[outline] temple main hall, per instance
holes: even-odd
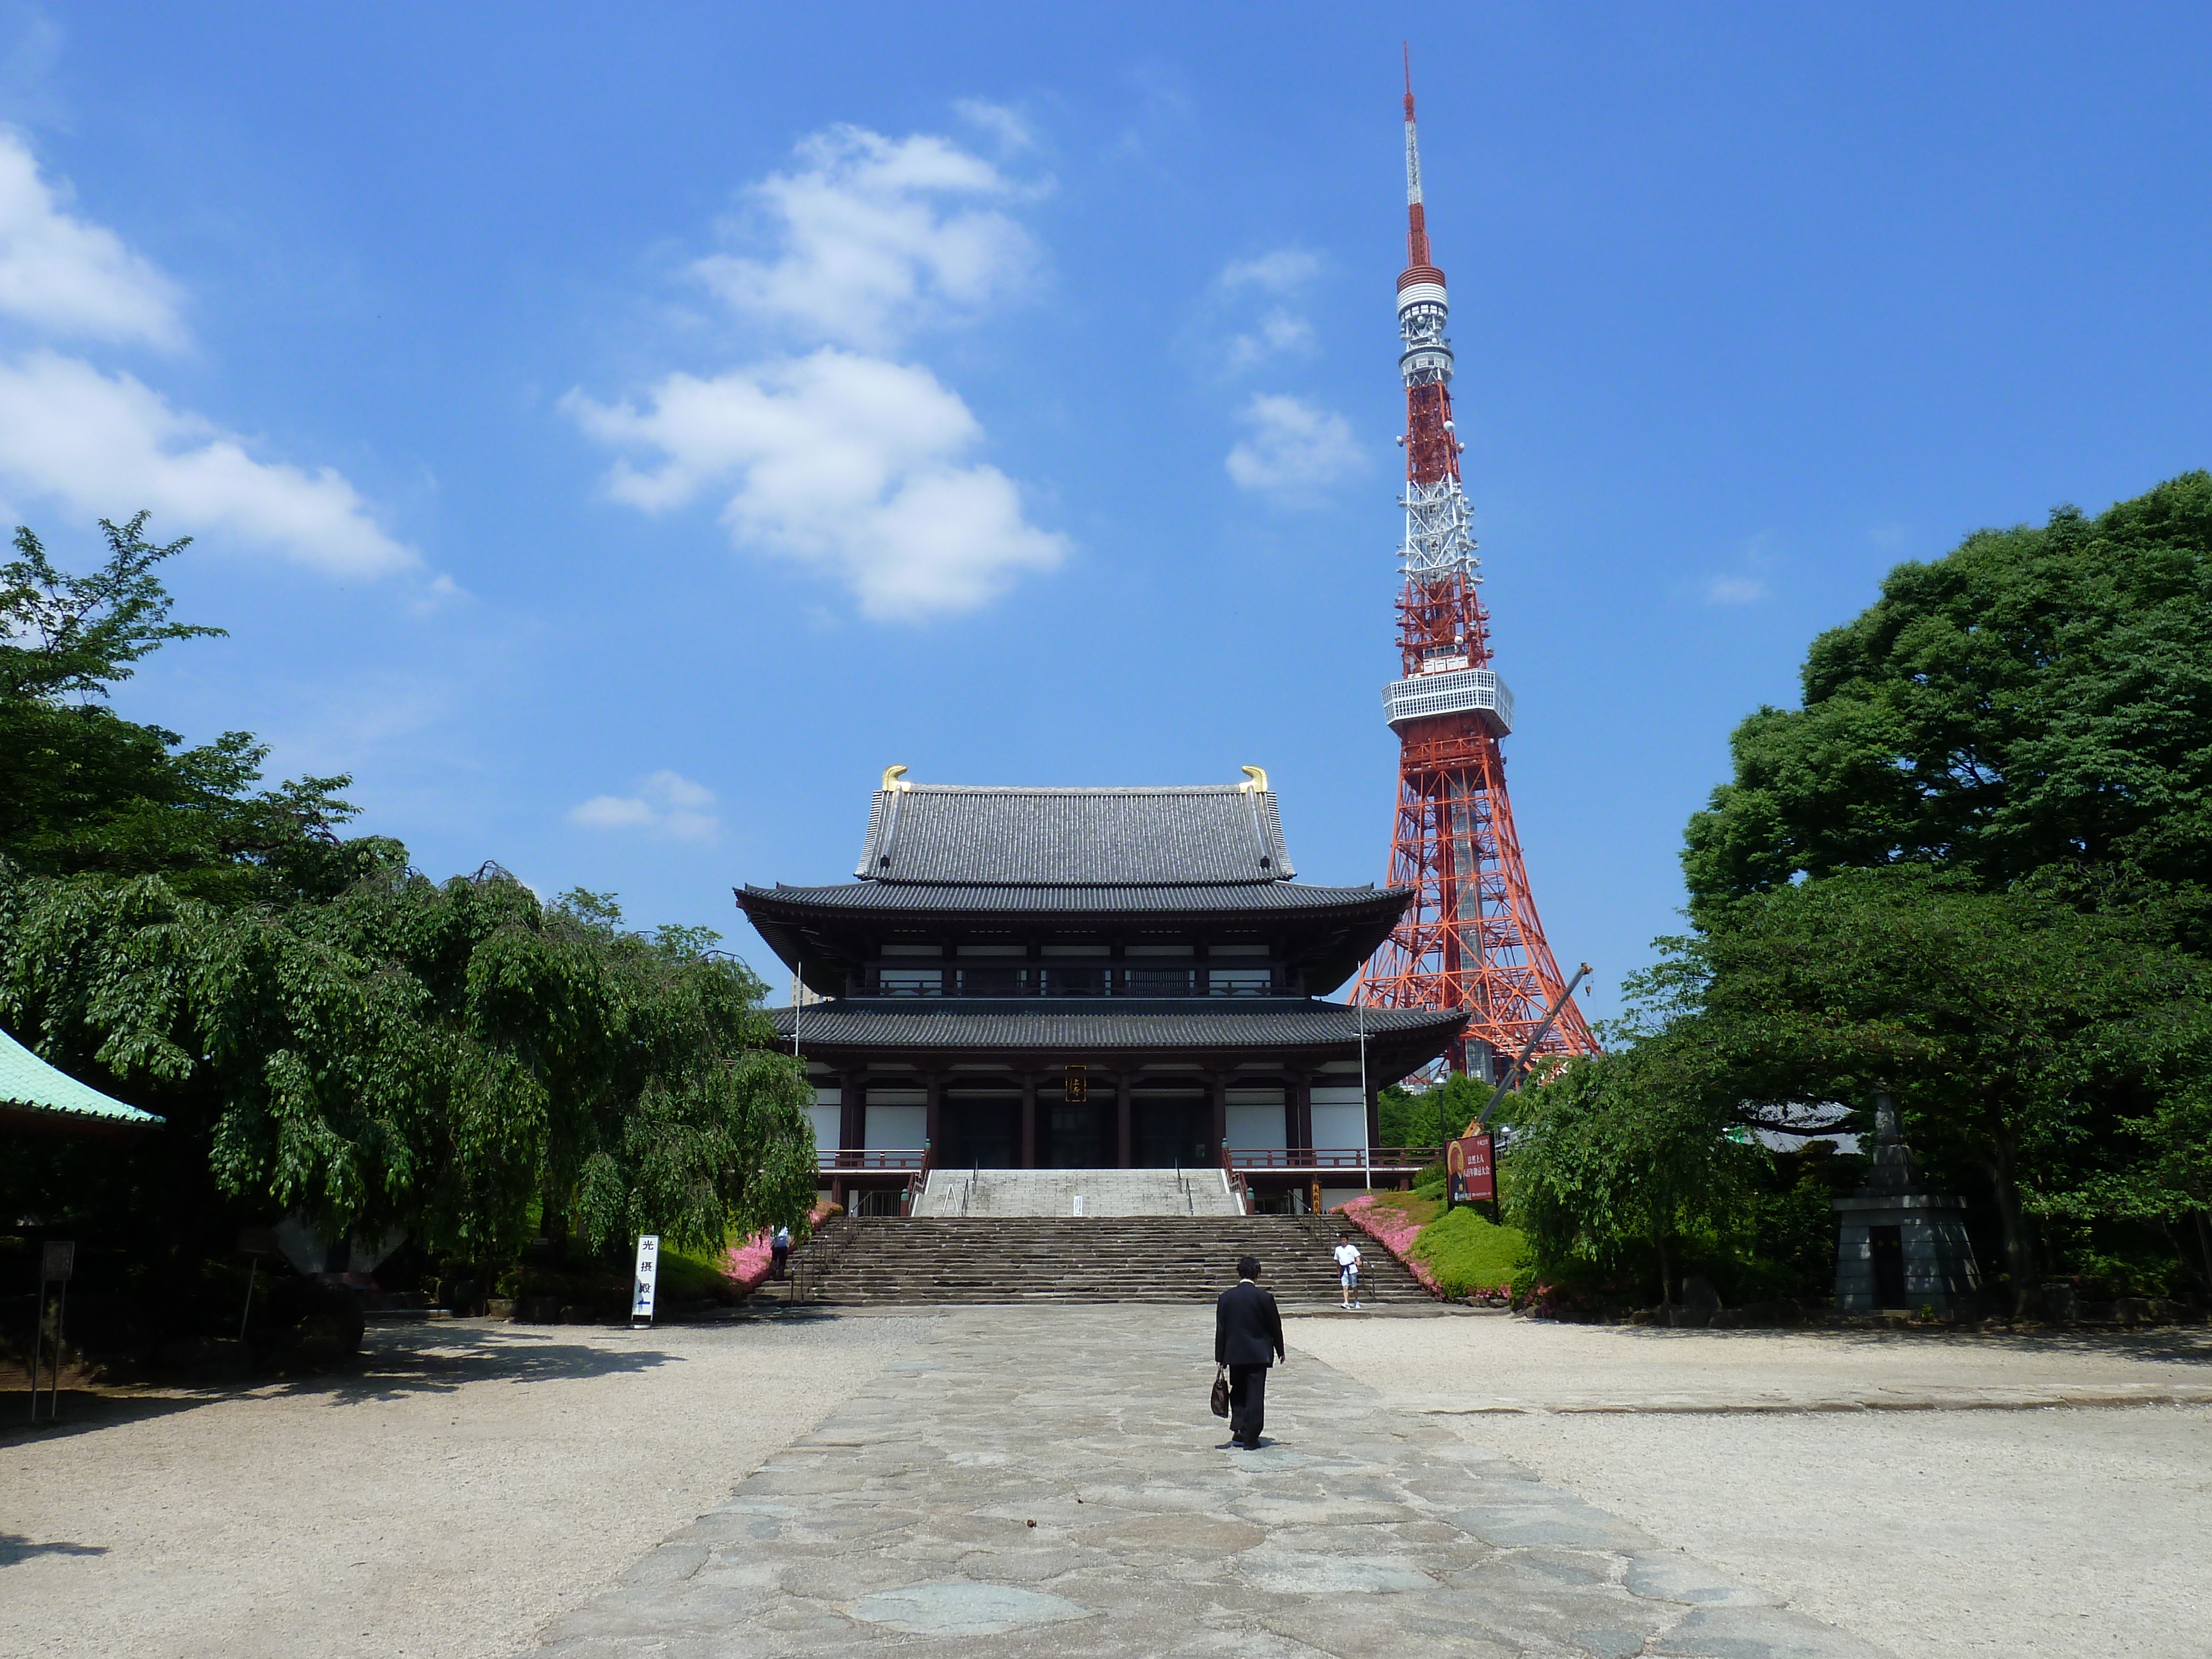
[[[1404,1156],[1379,1147],[1376,1091],[1442,1054],[1467,1024],[1460,1010],[1358,1008],[1314,994],[1341,986],[1388,933],[1413,895],[1408,890],[1298,883],[1273,793],[1256,767],[1240,785],[1115,788],[976,787],[910,783],[895,766],[873,796],[854,880],[828,885],[739,888],[739,906],[803,988],[792,1007],[774,1012],[781,1037],[803,1056],[816,1091],[815,1133],[825,1194],[860,1212],[892,1210],[918,1173],[933,1169],[1220,1169],[1233,1171],[1259,1201],[1302,1205],[1306,1193],[1403,1176]]]

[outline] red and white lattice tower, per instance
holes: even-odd
[[[1431,263],[1425,222],[1410,76],[1404,100],[1408,214],[1407,267],[1399,280],[1397,301],[1407,400],[1404,584],[1398,605],[1402,677],[1384,689],[1387,720],[1401,742],[1389,882],[1416,894],[1395,930],[1363,970],[1352,997],[1370,1006],[1470,1010],[1467,1040],[1447,1057],[1453,1069],[1486,1071],[1477,1042],[1511,1060],[1536,1029],[1565,982],[1538,918],[1508,797],[1500,742],[1512,729],[1513,696],[1494,668],[1449,393],[1453,369],[1444,273]],[[1570,999],[1536,1053],[1592,1054],[1598,1047],[1581,1012]]]

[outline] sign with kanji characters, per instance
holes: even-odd
[[[1483,1131],[1449,1142],[1446,1152],[1447,1179],[1453,1204],[1477,1201],[1494,1201],[1496,1195],[1493,1138],[1490,1132]]]
[[[658,1235],[641,1235],[638,1242],[632,1314],[632,1325],[653,1323],[654,1313],[658,1258],[659,1238]]]

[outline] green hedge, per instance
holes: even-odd
[[[1520,1231],[1491,1223],[1473,1207],[1462,1205],[1422,1229],[1413,1246],[1413,1254],[1427,1263],[1446,1296],[1461,1297],[1473,1291],[1507,1286],[1528,1262],[1527,1243]]]

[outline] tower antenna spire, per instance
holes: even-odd
[[[1425,225],[1414,101],[1410,79],[1410,47],[1404,44],[1405,75],[1404,114],[1408,218],[1407,262],[1408,269],[1429,266],[1431,259]]]
[[[1447,1059],[1452,1069],[1491,1074],[1496,1055],[1595,1053],[1597,1044],[1563,978],[1536,914],[1505,785],[1500,742],[1512,729],[1514,700],[1494,665],[1449,389],[1454,370],[1445,274],[1432,264],[1425,222],[1408,45],[1404,49],[1408,241],[1397,298],[1407,409],[1403,585],[1398,604],[1401,678],[1383,690],[1387,720],[1402,745],[1389,882],[1415,895],[1392,933],[1363,969],[1352,996],[1362,1006],[1465,1010],[1472,1018]]]

